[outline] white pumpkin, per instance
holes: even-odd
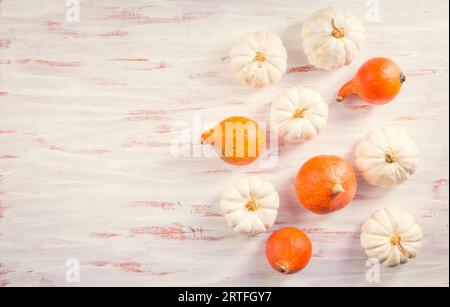
[[[254,32],[245,34],[235,46],[231,49],[231,62],[232,68],[237,77],[245,84],[257,87],[263,87],[278,82],[286,70],[287,64],[287,53],[280,38],[276,36],[262,32]]]
[[[272,184],[257,177],[249,177],[238,181],[224,192],[221,202],[221,207],[225,215],[226,220],[231,228],[240,233],[247,234],[254,234],[261,233],[272,227],[277,217],[279,205],[279,196]]]
[[[303,25],[301,35],[303,49],[310,64],[319,68],[327,70],[334,70],[349,64],[355,60],[364,41],[364,28],[360,21],[351,13],[342,9],[330,8],[325,8],[315,12]]]
[[[369,184],[384,187],[389,187],[400,184],[407,180],[416,171],[419,160],[419,151],[417,146],[401,128],[394,126],[388,126],[388,127],[376,129],[368,133],[358,144],[355,151],[357,168],[363,177]]]
[[[422,245],[423,234],[420,226],[416,224],[413,217],[405,211],[394,207],[388,207],[377,211],[363,224],[362,231],[360,238],[362,247],[365,249],[367,257],[376,259],[385,266],[390,267],[405,263],[410,259],[415,258],[419,251]]]
[[[286,90],[272,102],[270,115],[272,125],[283,139],[290,142],[301,142],[315,137],[319,132],[325,128],[328,116],[328,106],[325,102],[320,94],[306,87],[296,87],[295,86]]]

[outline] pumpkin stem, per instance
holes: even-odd
[[[258,207],[257,203],[254,197],[253,196],[252,194],[247,201],[246,205],[246,209],[249,211],[256,211]]]
[[[281,273],[286,273],[288,269],[287,268],[285,265],[282,265],[278,264],[278,268]]]
[[[400,74],[400,81],[402,85],[406,80],[406,77],[404,73],[402,71]]]
[[[333,18],[332,17],[331,24],[332,28],[333,28],[332,32],[332,36],[338,39],[343,38],[344,36],[344,31],[340,28],[337,27],[335,23],[335,19]]]
[[[306,116],[306,114],[307,110],[305,109],[300,108],[296,110],[295,111],[293,117],[296,118],[305,118]]]
[[[206,131],[201,135],[200,144],[206,144],[213,145],[214,143],[214,128]]]
[[[255,56],[255,60],[258,62],[258,66],[261,67],[261,63],[266,61],[266,57],[264,53],[260,51],[257,51]]]
[[[392,154],[386,153],[385,156],[385,161],[390,164],[395,162],[394,157],[393,158]]]
[[[401,254],[408,258],[412,257],[411,256],[411,254],[405,250],[401,243],[401,239],[400,235],[396,234],[394,234],[391,238],[391,244],[395,246],[400,249]]]
[[[336,101],[338,102],[342,102],[344,99],[344,98],[348,96],[356,93],[355,84],[353,80],[350,80],[341,87],[336,97]]]
[[[338,194],[344,192],[345,192],[345,190],[342,186],[341,184],[336,184],[332,189],[332,193],[334,194]]]

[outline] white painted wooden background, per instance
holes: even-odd
[[[0,286],[315,286],[448,286],[449,280],[449,124],[448,1],[380,1],[380,23],[370,23],[365,16],[374,1],[354,0],[324,1],[207,1],[127,0],[81,1],[79,23],[66,22],[66,0],[2,0],[0,9]],[[170,156],[169,144],[178,134],[170,130],[175,122],[191,123],[195,113],[205,121],[218,121],[229,115],[244,115],[260,120],[267,119],[270,102],[281,90],[292,85],[307,85],[322,93],[329,104],[330,116],[328,127],[316,140],[297,146],[280,144],[278,165],[270,169],[259,169],[258,165],[242,168],[231,167],[216,159],[180,159]],[[369,130],[388,123],[402,124],[421,148],[421,163],[417,173],[406,183],[393,189],[373,188],[361,181],[356,199],[345,210],[323,217],[310,214],[297,203],[292,183],[299,167],[308,159],[317,154],[338,154],[355,163],[352,152],[357,141]],[[281,197],[281,209],[274,230],[290,225],[306,230],[314,242],[314,256],[308,268],[297,275],[285,276],[272,270],[266,262],[263,244],[270,233],[252,237],[235,234],[227,225],[218,207],[222,191],[239,177],[255,173],[274,184]],[[299,43],[301,23],[315,10],[330,5],[352,10],[365,23],[367,42],[355,64],[331,73],[311,69],[307,64]],[[412,263],[392,269],[382,269],[380,283],[366,283],[366,260],[359,242],[360,225],[376,209],[387,205],[398,206],[411,212],[423,228],[425,236],[422,253]],[[244,33],[256,29],[265,30],[281,36],[288,51],[288,72],[277,85],[259,90],[238,84],[231,71],[228,54],[233,43]],[[372,107],[355,100],[342,104],[334,103],[334,96],[340,85],[351,77],[361,63],[374,56],[391,57],[404,69],[408,79],[396,100],[386,106]],[[71,258],[80,260],[80,284],[66,283],[66,261]]]

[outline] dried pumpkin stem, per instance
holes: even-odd
[[[391,155],[393,154],[387,153],[385,155],[385,161],[390,164],[395,162],[394,157]]]
[[[252,196],[251,195],[247,201],[246,205],[246,209],[249,211],[256,211],[258,207],[257,203],[254,197]]]
[[[406,77],[404,73],[402,71],[400,74],[400,81],[402,85],[406,80]]]
[[[284,273],[286,273],[288,269],[286,265],[282,265],[277,263],[278,268],[279,272]]]
[[[332,191],[333,194],[338,194],[344,192],[345,192],[345,190],[342,186],[341,184],[337,184],[333,186]]]
[[[305,118],[306,116],[306,114],[307,110],[305,109],[300,108],[296,110],[295,111],[293,117],[296,118]]]
[[[405,250],[401,243],[401,239],[400,235],[396,234],[394,234],[391,238],[391,243],[395,246],[400,250],[401,254],[408,258],[412,257],[411,256],[411,254]]]
[[[332,33],[333,37],[337,38],[338,39],[342,38],[346,35],[344,35],[344,31],[340,28],[337,27],[335,23],[335,19],[333,18],[332,17],[331,23],[332,29],[333,27]]]
[[[257,61],[261,63],[261,62],[265,62],[266,61],[266,57],[264,53],[260,51],[257,51],[255,57],[256,61]]]

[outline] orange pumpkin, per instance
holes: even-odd
[[[403,83],[406,79],[399,66],[394,62],[386,58],[373,58],[362,65],[353,79],[342,86],[336,98],[339,103],[346,97],[355,93],[365,101],[371,104],[378,105],[386,104],[396,97],[400,90]]]
[[[357,190],[357,181],[355,172],[349,162],[342,158],[335,156],[321,155],[311,159],[304,164],[299,171],[296,178],[295,186],[297,197],[304,207],[317,214],[327,214],[343,208],[353,200]]]
[[[312,245],[311,241],[305,233],[294,227],[286,227],[274,232],[268,239],[266,243],[266,256],[268,261],[274,270],[284,274],[293,274],[305,268],[310,261],[312,254]]]
[[[230,164],[241,166],[242,165],[247,165],[257,160],[261,152],[265,149],[266,143],[265,134],[256,121],[250,119],[245,117],[234,116],[226,119],[221,122],[215,127],[204,132],[201,137],[201,143],[213,145],[216,151],[219,155],[221,159]]]

